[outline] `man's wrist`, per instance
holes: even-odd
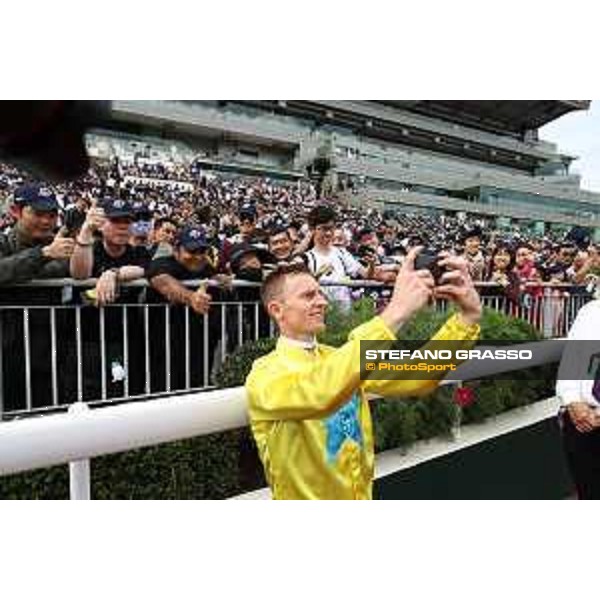
[[[119,269],[117,268],[112,268],[105,270],[102,274],[102,276],[114,276],[116,282],[117,281],[119,280]]]
[[[41,253],[42,257],[48,260],[52,260],[54,258],[53,257],[50,250],[50,245],[46,245],[41,248]]]
[[[81,229],[76,239],[76,243],[79,245],[85,246],[93,244],[94,239],[93,237],[94,233],[92,229],[84,224]]]
[[[462,311],[462,310],[458,312],[458,318],[466,325],[470,327],[479,324],[482,314],[481,308],[477,311]]]
[[[388,306],[380,315],[381,319],[383,320],[385,324],[392,332],[396,332],[405,324],[408,319],[406,315],[403,311],[399,310],[394,310]]]

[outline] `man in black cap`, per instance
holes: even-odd
[[[215,274],[207,256],[210,246],[201,228],[192,226],[182,229],[176,239],[172,255],[154,259],[146,270],[146,277],[151,285],[147,297],[148,304],[174,304],[169,311],[169,333],[171,342],[168,347],[164,342],[166,309],[151,306],[150,333],[151,388],[154,393],[186,388],[186,378],[192,388],[200,387],[209,383],[208,375],[217,341],[221,338],[218,329],[219,323],[210,318],[208,329],[204,327],[204,321],[198,318],[187,317],[183,306],[188,306],[199,315],[206,315],[210,308],[211,298],[204,285],[193,291],[180,282],[188,280],[207,279]],[[212,342],[204,344],[204,335],[208,335]],[[167,386],[167,363],[169,378],[169,386]]]
[[[148,294],[148,301],[152,303],[166,300],[171,303],[188,305],[197,313],[204,314],[208,311],[210,304],[210,296],[200,289],[194,292],[178,282],[181,281],[209,278],[214,275],[214,271],[207,258],[207,252],[210,247],[203,231],[196,227],[185,227],[179,234],[175,242],[173,255],[159,258],[152,261],[146,270],[146,276],[154,292]]]
[[[145,247],[134,247],[129,244],[130,226],[134,219],[133,209],[130,203],[122,199],[105,199],[100,205],[94,202],[76,239],[76,246],[71,258],[70,269],[73,278],[84,279],[92,277],[97,279],[95,288],[84,293],[83,298],[98,307],[107,307],[104,313],[104,331],[105,363],[109,365],[113,377],[106,382],[107,396],[112,397],[124,395],[124,379],[128,378],[130,396],[142,393],[144,388],[144,348],[146,334],[141,310],[134,306],[125,309],[127,316],[127,331],[125,332],[124,312],[120,306],[110,309],[109,304],[138,304],[141,289],[134,287],[119,289],[119,284],[143,278],[145,269],[150,262],[150,254]],[[100,392],[99,353],[102,347],[99,336],[100,326],[100,315],[96,309],[86,307],[82,320],[82,331],[84,358],[84,399],[98,399]],[[125,360],[125,349],[123,340],[126,336],[128,343],[128,361]]]
[[[233,300],[242,303],[241,315],[233,315],[227,320],[231,327],[229,339],[235,339],[235,332],[241,329],[243,339],[248,340],[257,337],[255,329],[255,308],[252,303],[258,304],[258,337],[269,337],[269,320],[260,303],[260,286],[255,287],[236,287],[233,296]],[[265,276],[265,265],[274,264],[274,259],[266,249],[250,244],[240,244],[233,247],[231,253],[230,268],[235,278],[246,282],[261,283]]]
[[[57,223],[59,206],[55,196],[49,188],[35,184],[23,185],[16,190],[11,211],[17,220],[16,226],[8,234],[0,234],[0,285],[27,281],[33,279],[69,277],[68,261],[74,250],[74,241],[60,233],[55,233]]]
[[[261,247],[247,243],[244,243],[233,246],[231,251],[230,260],[230,269],[237,279],[253,282],[262,282],[263,278],[263,265],[273,263],[274,260],[268,251]]]
[[[70,269],[73,278],[82,279],[93,277],[98,279],[95,290],[95,302],[99,305],[109,304],[115,301],[118,284],[144,277],[144,271],[150,262],[151,256],[145,247],[134,247],[129,244],[130,226],[135,218],[131,203],[121,199],[106,199],[100,207],[94,202],[76,239],[76,246],[71,258]],[[102,234],[102,239],[93,239],[96,233]]]
[[[38,184],[28,184],[17,189],[14,195],[11,211],[17,221],[15,227],[8,233],[0,235],[0,286],[27,282],[34,279],[64,278],[69,276],[68,260],[74,249],[74,241],[61,233],[55,233],[58,216],[59,205],[51,190]],[[0,365],[3,375],[3,385],[0,391],[0,413],[3,405],[5,411],[26,409],[26,391],[28,387],[34,408],[48,403],[51,386],[50,343],[49,311],[41,310],[30,311],[28,320],[29,336],[26,336],[23,310],[6,308],[0,312],[0,341],[3,351],[3,359]],[[49,288],[7,287],[0,290],[0,305],[24,306],[60,304],[62,288]],[[26,345],[32,369],[26,381],[25,359]],[[57,323],[62,321],[63,314],[59,311]]]

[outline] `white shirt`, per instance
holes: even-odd
[[[313,337],[310,341],[306,340],[299,340],[290,338],[285,336],[280,337],[285,340],[287,344],[301,348],[307,350],[315,350],[317,343],[316,337]]]
[[[316,274],[326,267],[330,268],[330,272],[323,275],[319,280],[322,283],[333,283],[346,281],[352,277],[357,277],[361,272],[363,268],[361,264],[346,250],[331,246],[326,254],[314,248],[305,253],[308,259],[308,267],[312,274]],[[350,307],[352,302],[351,291],[349,287],[343,286],[324,286],[323,289],[328,298],[341,304],[346,309]]]
[[[598,342],[596,351],[600,351],[600,300],[594,300],[589,302],[580,309],[568,335],[568,340],[590,340]],[[595,379],[588,377],[577,379],[558,379],[556,386],[556,393],[560,400],[563,407],[575,402],[586,402],[594,407],[600,407],[600,403],[591,395]],[[559,372],[566,367],[571,374],[577,368],[586,370],[590,362],[590,354],[595,351],[588,346],[573,344],[568,343],[563,354],[559,368]],[[583,350],[587,355],[582,355]]]

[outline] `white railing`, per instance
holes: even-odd
[[[231,388],[134,403],[90,409],[84,404],[73,405],[68,413],[13,421],[0,424],[0,476],[38,468],[70,463],[71,499],[89,499],[90,458],[227,430],[243,426],[248,423],[244,388]],[[449,385],[524,368],[522,361],[515,360],[483,366],[466,362],[453,373],[453,380],[443,380],[440,385]],[[527,368],[559,361],[562,354],[563,345],[556,343],[535,342],[511,346],[516,349],[535,349],[532,360],[527,362]]]

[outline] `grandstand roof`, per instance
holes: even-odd
[[[590,100],[495,100],[491,101],[437,100],[394,100],[378,102],[399,108],[432,117],[442,118],[465,125],[494,132],[522,133],[527,130],[536,129],[553,120],[567,113],[577,110],[586,110],[590,104]]]

